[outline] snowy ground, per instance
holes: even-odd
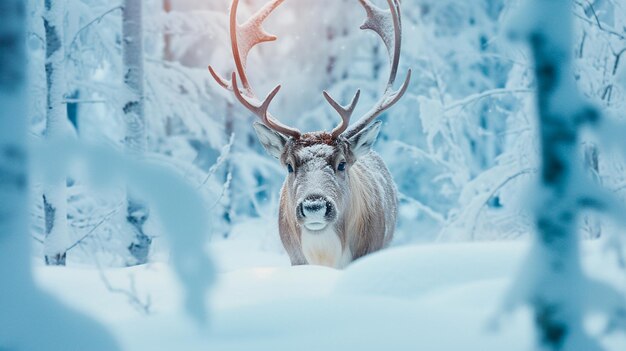
[[[127,350],[239,350],[243,351],[316,350],[509,350],[531,350],[534,343],[529,311],[521,310],[494,323],[500,302],[528,246],[520,242],[428,245],[392,248],[358,261],[343,271],[313,266],[289,267],[287,256],[276,249],[274,242],[267,243],[262,233],[247,235],[235,235],[231,240],[214,242],[212,249],[219,271],[218,281],[211,296],[211,320],[208,326],[200,327],[190,322],[181,311],[180,292],[174,275],[167,263],[154,263],[147,266],[100,271],[89,268],[57,268],[38,265],[35,272],[37,281],[47,290],[69,305],[86,312],[107,326]],[[608,270],[612,259],[600,243],[589,243],[584,246],[586,268],[599,277],[619,277],[619,273]],[[608,350],[626,350],[626,339],[605,337]],[[130,302],[125,293],[113,292],[105,286],[101,272],[112,288],[133,291],[137,301]]]

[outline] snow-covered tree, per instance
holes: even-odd
[[[594,280],[584,273],[581,264],[578,223],[582,211],[590,209],[602,211],[621,217],[624,206],[617,202],[586,175],[580,155],[580,134],[583,127],[596,127],[602,124],[603,117],[600,111],[582,98],[575,81],[572,58],[572,3],[566,0],[527,0],[513,21],[511,34],[513,38],[522,39],[528,44],[534,65],[533,72],[536,79],[536,95],[539,133],[541,146],[538,186],[533,196],[533,217],[537,235],[518,281],[507,300],[507,309],[521,303],[527,303],[532,307],[538,336],[538,348],[548,350],[585,351],[602,350],[601,345],[591,337],[585,327],[585,319],[592,311],[606,314],[611,321],[623,311],[623,298],[609,286]]]
[[[142,0],[125,0],[123,5],[122,16],[123,27],[122,31],[123,73],[126,96],[126,100],[123,107],[125,126],[125,146],[130,154],[139,157],[146,152],[147,145],[146,122],[144,108],[144,63],[142,22],[143,18]],[[134,232],[134,237],[129,247],[130,252],[137,264],[143,264],[147,262],[150,247],[152,240],[144,231],[144,225],[149,215],[149,209],[141,200],[134,195],[130,188],[127,195],[127,219]]]
[[[32,279],[29,244],[28,205],[30,178],[28,166],[27,129],[27,98],[25,41],[27,8],[25,0],[8,0],[0,2],[0,107],[0,200],[0,275],[3,281],[0,296],[0,347],[4,349],[33,350],[83,350],[114,351],[120,349],[103,328],[88,318],[72,311],[38,290]]]
[[[67,118],[67,106],[65,100],[67,89],[66,83],[64,27],[66,11],[66,2],[62,0],[45,0],[44,30],[45,29],[46,60],[45,64],[47,91],[46,138],[57,139],[68,137],[73,134]],[[45,231],[44,254],[46,263],[52,265],[65,265],[66,251],[70,244],[68,237],[66,176],[59,174],[45,183],[43,199],[45,216]]]

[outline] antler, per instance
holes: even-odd
[[[277,40],[276,36],[270,35],[261,27],[266,18],[285,0],[273,0],[261,9],[247,21],[240,26],[237,22],[237,12],[239,0],[233,0],[230,12],[230,29],[231,45],[237,73],[232,72],[232,78],[230,82],[217,74],[213,68],[209,66],[210,73],[220,86],[228,90],[233,91],[237,100],[251,112],[260,118],[263,123],[268,127],[282,134],[293,137],[295,139],[299,139],[302,133],[298,130],[287,126],[274,119],[268,111],[269,106],[281,87],[280,85],[274,88],[261,104],[252,90],[245,71],[248,55],[251,49],[255,46],[262,43]],[[241,80],[242,89],[240,90],[237,80],[237,74]],[[244,38],[240,43],[238,39],[240,37]]]
[[[253,47],[261,43],[276,40],[276,36],[271,35],[263,30],[262,25],[266,18],[285,0],[274,0],[266,5],[241,26],[237,22],[237,11],[239,0],[233,0],[230,12],[230,27],[231,45],[237,73],[232,73],[231,82],[219,76],[211,66],[209,66],[210,73],[220,86],[228,90],[233,91],[238,101],[254,114],[258,116],[265,125],[279,133],[299,139],[301,135],[300,131],[294,128],[286,126],[271,116],[268,110],[270,104],[282,86],[276,86],[263,102],[258,99],[252,90],[245,71],[248,54]],[[398,102],[407,90],[411,76],[410,68],[404,82],[398,91],[393,89],[397,74],[401,44],[401,16],[399,0],[387,0],[390,10],[384,10],[377,7],[368,0],[359,0],[366,12],[367,17],[361,29],[374,31],[381,37],[387,49],[391,66],[388,82],[382,97],[371,110],[362,117],[352,127],[348,128],[350,120],[360,96],[360,89],[356,93],[349,106],[343,106],[338,103],[324,90],[324,96],[330,105],[337,111],[341,118],[341,123],[331,131],[333,140],[343,134],[348,138],[352,137],[368,125],[383,112]],[[241,81],[241,90],[237,81],[237,74]],[[388,28],[393,28],[393,32],[389,32]],[[244,39],[239,42],[240,35]]]
[[[328,92],[324,91],[323,94],[326,99],[331,106],[336,110],[341,117],[342,121],[337,127],[332,130],[331,134],[333,139],[335,139],[345,131],[348,127],[350,119],[358,102],[360,95],[360,90],[357,91],[352,101],[349,106],[342,106],[338,103],[330,96]]]
[[[368,0],[359,0],[367,14],[367,18],[361,27],[364,31],[368,29],[377,33],[383,41],[388,51],[391,68],[387,85],[382,97],[370,111],[368,112],[344,133],[346,138],[352,137],[368,125],[376,118],[386,110],[398,102],[407,90],[411,77],[411,70],[409,69],[404,82],[399,90],[394,90],[393,86],[396,79],[400,55],[402,34],[401,25],[401,13],[399,0],[387,0],[389,6],[389,10],[384,10],[377,7]],[[348,123],[343,117],[341,112],[343,123],[334,130],[346,129]],[[339,112],[337,108],[338,104],[328,96],[329,102]],[[388,28],[393,28],[393,33],[389,32]],[[358,91],[355,97],[358,98]]]

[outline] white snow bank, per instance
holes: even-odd
[[[297,298],[312,298],[325,297],[331,294],[333,287],[341,272],[332,268],[317,266],[299,266],[283,268],[256,268],[237,271],[221,275],[217,286],[212,297],[211,306],[223,309],[242,306],[269,303]]]
[[[232,228],[228,239],[224,239],[219,237],[213,237],[211,244],[211,257],[214,259],[216,267],[219,272],[227,272],[240,269],[264,267],[286,267],[290,266],[290,260],[283,247],[278,234],[278,222],[273,219],[249,218],[235,224]]]
[[[151,295],[151,314],[141,315],[128,303],[125,296],[108,292],[101,282],[97,271],[72,268],[36,267],[37,278],[43,286],[67,302],[93,316],[109,328],[127,351],[160,350],[278,351],[287,350],[449,350],[512,351],[533,349],[534,335],[530,313],[526,309],[505,318],[497,330],[490,327],[500,307],[500,300],[515,274],[528,245],[521,243],[489,243],[433,245],[390,249],[361,259],[344,271],[314,266],[282,267],[283,254],[267,252],[264,263],[276,263],[276,267],[237,268],[242,265],[237,255],[246,255],[254,249],[252,243],[234,240],[220,243],[212,250],[221,249],[217,265],[221,270],[215,287],[207,298],[211,306],[210,326],[199,328],[181,312],[180,293],[174,274],[167,264],[154,264],[142,267],[106,270],[105,274],[112,285],[122,288],[130,286],[129,274],[133,276],[139,298]],[[588,244],[583,251],[587,270],[605,270],[607,257],[600,244]],[[608,351],[626,350],[626,339],[613,337],[603,339]],[[241,252],[242,245],[249,248]]]
[[[517,271],[517,266],[526,250],[526,245],[506,243],[458,243],[399,247],[381,251],[358,260],[348,267],[335,288],[338,293],[353,294],[355,293],[394,297],[413,298],[430,291],[442,289],[461,284],[465,284],[482,280],[509,277]]]
[[[507,284],[501,281],[488,281],[477,284],[472,284],[461,290],[452,291],[446,295],[457,300],[434,297],[422,300],[392,299],[374,296],[349,296],[331,295],[324,297],[292,298],[234,308],[214,309],[210,330],[198,330],[184,320],[180,314],[160,315],[153,318],[128,321],[117,326],[116,334],[128,350],[238,350],[242,351],[323,350],[452,350],[511,351],[531,349],[533,340],[530,319],[522,313],[507,321],[507,327],[497,331],[487,329],[488,323],[492,316],[494,303]],[[165,334],[158,334],[158,330],[168,330]]]

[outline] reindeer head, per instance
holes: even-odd
[[[242,25],[237,24],[237,9],[239,0],[233,0],[230,12],[230,24],[231,46],[237,72],[232,73],[230,82],[220,76],[209,66],[210,73],[223,88],[233,91],[238,101],[261,120],[256,122],[254,128],[260,141],[268,153],[281,161],[288,173],[284,188],[295,207],[296,218],[299,224],[311,231],[319,231],[340,219],[347,205],[344,200],[348,197],[351,168],[361,157],[368,154],[379,133],[381,122],[372,123],[378,116],[397,102],[407,90],[411,75],[410,69],[400,89],[394,90],[393,86],[396,80],[401,43],[401,22],[399,0],[387,0],[390,10],[383,10],[375,6],[368,0],[359,0],[368,16],[361,29],[370,29],[380,36],[388,51],[391,66],[388,82],[382,97],[372,109],[350,127],[350,119],[359,100],[360,89],[347,107],[340,105],[324,90],[324,97],[342,118],[340,124],[330,132],[303,133],[276,120],[268,111],[269,105],[281,88],[280,84],[261,102],[252,91],[244,69],[249,51],[258,44],[277,39],[262,30],[262,22],[285,0],[273,0]]]
[[[344,213],[343,209],[348,205],[345,201],[349,196],[349,181],[352,166],[359,157],[368,153],[377,136],[382,122],[378,121],[350,138],[339,136],[333,139],[332,134],[324,132],[305,133],[297,139],[285,136],[257,122],[254,126],[259,139],[269,154],[279,159],[287,171],[285,190],[296,206],[295,211],[298,223],[311,231],[318,231],[335,222]]]

